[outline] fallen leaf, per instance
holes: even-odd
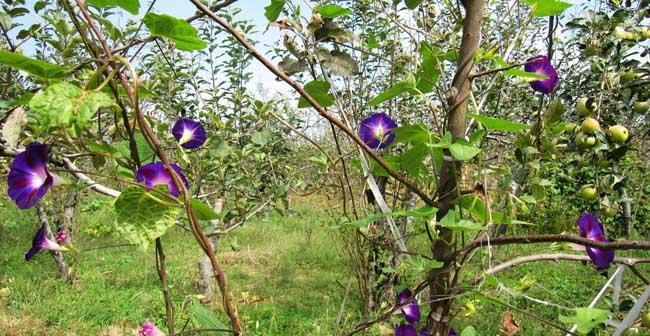
[[[520,330],[519,326],[515,320],[513,314],[507,311],[505,311],[502,316],[501,323],[499,328],[499,332],[504,334],[508,336],[512,336],[518,333]]]

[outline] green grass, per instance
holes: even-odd
[[[54,264],[50,256],[43,252],[26,264],[22,258],[38,225],[34,210],[20,212],[9,204],[0,208],[0,215],[4,220],[0,227],[0,288],[10,288],[10,295],[0,298],[0,335],[132,335],[141,322],[148,319],[160,326],[164,325],[164,307],[156,269],[153,250],[142,252],[132,247],[123,247],[82,252],[74,265],[76,279],[72,285],[57,280]],[[289,215],[267,214],[253,220],[218,242],[218,258],[229,278],[230,288],[242,318],[250,335],[331,335],[349,276],[345,253],[333,230],[326,228],[326,215],[319,200],[299,199]],[[568,307],[586,306],[606,280],[590,266],[575,262],[545,262],[519,266],[497,275],[496,279],[510,289],[517,288],[524,277],[535,281],[522,294]],[[182,325],[187,315],[184,307],[196,291],[194,287],[197,264],[202,254],[190,233],[174,227],[163,239],[167,259],[171,290],[176,310],[177,325]],[[469,293],[458,299],[454,310],[457,314],[453,322],[457,330],[472,324],[483,336],[497,334],[502,314],[509,308],[483,300]],[[74,242],[80,250],[101,246],[123,243],[120,239],[99,232],[107,231],[111,218],[107,202],[95,202],[79,216],[79,233]],[[505,294],[492,284],[486,284],[483,293],[555,323],[560,313],[571,313],[558,308],[537,304],[525,299]],[[511,309],[522,329],[518,335],[561,335],[559,331]],[[535,253],[548,253],[547,245],[500,248],[493,264],[520,255]],[[353,291],[342,319],[348,329],[360,319],[362,303],[358,293]],[[465,273],[465,279],[472,279],[487,263],[486,254],[480,253],[474,256]],[[626,293],[638,293],[643,286],[630,272],[626,272]],[[464,306],[470,299],[476,299],[477,313],[465,315],[468,311]],[[418,237],[410,242],[416,250],[425,250],[425,239]],[[211,307],[223,322],[228,322],[218,303]],[[381,328],[374,328],[370,335],[382,335]],[[393,329],[389,322],[383,327],[384,333]],[[649,274],[650,268],[641,266],[640,271]],[[644,255],[637,253],[625,252],[620,255]]]

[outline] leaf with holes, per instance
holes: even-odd
[[[178,49],[186,51],[201,50],[207,47],[207,43],[200,38],[199,37],[196,29],[186,21],[169,15],[163,14],[147,13],[143,19],[144,23],[152,34],[152,35],[165,37],[173,41]]]
[[[155,239],[160,237],[165,234],[167,230],[175,224],[177,218],[181,212],[181,208],[177,206],[176,201],[167,194],[166,187],[156,188],[157,191],[146,191],[143,187],[137,186],[128,186],[120,195],[114,203],[115,222],[114,222],[116,230],[128,241],[136,245],[143,250],[146,250]]]
[[[590,308],[576,308],[576,314],[573,316],[568,316],[560,315],[559,320],[564,323],[577,325],[577,330],[580,334],[585,335],[590,333],[594,329],[609,319],[609,311],[600,309]]]
[[[93,6],[98,8],[115,7],[119,7],[125,10],[134,15],[138,14],[140,6],[139,0],[87,0],[87,3]]]
[[[116,105],[110,96],[103,92],[90,91],[84,90],[72,84],[64,82],[60,82],[47,87],[44,91],[40,92],[33,97],[29,103],[30,109],[35,112],[40,123],[44,126],[69,126],[76,125],[82,128],[89,123],[100,107],[110,107]]]
[[[68,71],[68,70],[60,66],[43,61],[35,59],[16,53],[0,50],[0,63],[9,67],[24,71],[30,74],[44,79],[59,78],[63,77]]]

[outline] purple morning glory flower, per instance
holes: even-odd
[[[558,80],[558,76],[556,70],[551,64],[547,56],[540,55],[528,59],[524,67],[525,71],[547,76],[548,78],[530,81],[530,85],[533,90],[544,94],[548,94],[552,92],[557,84]]]
[[[606,239],[604,228],[602,224],[595,215],[588,213],[584,213],[576,222],[580,232],[580,236],[586,238],[602,242],[608,242],[607,237]],[[615,252],[612,250],[603,250],[590,247],[585,247],[587,253],[594,264],[599,268],[608,268],[612,262],[615,256]]]
[[[152,322],[148,321],[145,321],[142,325],[139,330],[139,336],[165,336],[165,334],[155,326]]]
[[[411,292],[409,289],[405,289],[405,290],[399,293],[397,297],[398,305],[402,305],[401,309],[404,316],[407,321],[412,324],[417,324],[420,320],[420,311],[417,302],[413,300],[409,302],[409,298],[411,297]]]
[[[136,182],[144,182],[148,190],[157,185],[168,185],[169,193],[175,197],[179,197],[179,191],[173,182],[171,176],[167,171],[163,163],[161,162],[153,162],[145,165],[139,168],[136,174]],[[189,185],[179,166],[171,162],[171,166],[181,178],[186,187]]]
[[[403,324],[396,328],[396,336],[417,336],[417,331],[415,327],[411,325],[407,325]]]
[[[386,113],[377,113],[369,116],[361,122],[359,130],[359,135],[362,141],[367,144],[370,148],[377,149],[383,149],[392,143],[396,135],[391,131],[397,127],[397,125]]]
[[[180,118],[175,124],[172,129],[172,133],[179,142],[181,146],[187,149],[194,149],[199,147],[205,143],[206,139],[206,133],[204,127],[198,122],[190,119],[184,118]]]
[[[51,240],[47,237],[46,233],[45,226],[41,226],[33,238],[32,243],[32,248],[27,252],[25,256],[25,260],[28,261],[36,254],[44,250],[61,251],[66,251],[68,249]]]
[[[452,328],[449,333],[448,336],[458,336],[457,332]]]
[[[8,195],[17,205],[21,209],[28,209],[34,206],[38,200],[42,198],[53,184],[54,180],[53,176],[47,169],[48,157],[49,149],[48,145],[36,142],[32,142],[26,146],[26,150],[22,153],[18,154],[12,163],[8,176]]]
[[[69,234],[67,230],[65,229],[61,229],[56,233],[55,238],[56,242],[64,246],[67,246],[71,243]]]

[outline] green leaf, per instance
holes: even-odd
[[[410,9],[414,9],[418,6],[424,1],[422,0],[404,0],[406,6]]]
[[[368,106],[375,106],[383,102],[401,95],[405,93],[417,94],[416,85],[416,81],[413,75],[409,74],[405,79],[405,80],[397,83],[387,90],[382,92],[374,98],[368,103]]]
[[[585,335],[591,332],[595,328],[609,319],[609,311],[600,309],[590,308],[576,308],[576,314],[573,316],[568,316],[560,315],[559,318],[561,322],[569,324],[577,324],[577,331],[581,334]]]
[[[549,76],[542,74],[535,73],[526,71],[521,69],[514,68],[505,71],[504,74],[533,80],[545,79],[549,78]]]
[[[375,161],[373,159],[371,162],[371,170],[373,175],[383,177],[388,177],[389,175],[387,171],[380,165]],[[390,166],[392,170],[397,170],[400,165],[399,160],[400,159],[394,156],[386,156],[382,158],[384,159],[384,161]]]
[[[212,311],[209,310],[202,305],[196,300],[192,298],[192,302],[189,306],[188,310],[192,318],[197,323],[196,327],[214,329],[222,329],[227,330],[228,328],[224,323],[220,321],[216,314]],[[230,335],[229,333],[225,332],[214,332],[210,335]]]
[[[270,140],[272,135],[270,131],[268,130],[263,130],[252,135],[251,140],[254,144],[261,146],[264,146],[269,143]]]
[[[410,143],[414,145],[421,143],[428,143],[430,140],[430,135],[429,131],[424,124],[417,124],[413,125],[406,125],[396,128],[392,131],[395,135],[395,143]]]
[[[481,230],[484,228],[481,224],[473,222],[469,220],[463,219],[457,220],[457,216],[455,210],[449,210],[447,214],[437,223],[437,226],[443,227],[451,230],[460,232],[465,231],[476,231]]]
[[[210,155],[216,158],[224,158],[228,156],[234,152],[232,148],[226,141],[222,141],[215,148],[210,151]]]
[[[192,198],[190,201],[191,205],[195,212],[197,216],[200,220],[216,220],[222,217],[217,213],[209,206],[200,200]]]
[[[479,336],[478,332],[477,332],[473,326],[466,326],[461,332],[460,336]]]
[[[12,18],[9,14],[2,12],[0,12],[0,27],[6,31],[8,31],[11,29],[12,23]]]
[[[422,42],[420,48],[420,54],[422,61],[417,74],[417,80],[418,78],[417,86],[418,90],[423,93],[427,93],[432,91],[435,83],[437,82],[440,73],[438,67],[438,59],[435,54],[433,47],[426,42]]]
[[[284,7],[286,3],[286,0],[272,0],[270,4],[268,6],[264,7],[265,11],[265,16],[270,22],[274,22],[278,20],[278,18]]]
[[[524,0],[524,2],[531,6],[533,15],[540,17],[558,15],[564,12],[564,11],[572,6],[572,4],[566,2],[555,0]]]
[[[320,17],[327,18],[336,18],[336,17],[348,15],[352,13],[352,11],[348,9],[335,4],[325,4],[327,5],[319,6],[316,10],[316,12],[322,16]]]
[[[473,114],[468,114],[469,117],[473,118],[477,121],[484,125],[488,130],[505,131],[519,131],[527,129],[531,126],[528,125],[514,122],[498,118],[493,118],[481,115]]]
[[[64,82],[59,82],[48,87],[43,91],[35,95],[30,101],[29,106],[32,111],[36,112],[39,122],[45,126],[69,126],[76,125],[82,128],[89,123],[99,108],[112,106],[115,104],[113,100],[110,96],[103,92],[89,91],[83,90],[75,85]]]
[[[136,132],[134,136],[139,159],[141,163],[145,164],[151,162],[155,159],[155,154],[144,137],[142,133]],[[129,140],[124,140],[115,144],[116,148],[123,157],[130,159],[132,157],[131,153]]]
[[[30,74],[44,79],[59,78],[63,77],[68,71],[68,70],[60,66],[21,55],[21,54],[0,50],[0,64],[20,70],[24,71]]]
[[[402,154],[399,161],[401,169],[407,172],[410,176],[416,177],[420,175],[421,173],[426,172],[426,167],[424,164],[424,159],[428,156],[429,152],[429,148],[424,144],[418,144],[413,147]]]
[[[156,14],[151,12],[146,14],[143,20],[144,23],[152,34],[152,35],[165,37],[173,41],[178,49],[186,51],[200,50],[207,47],[207,43],[201,39],[199,37],[196,29],[186,21],[166,14]]]
[[[474,218],[479,220],[482,223],[488,223],[488,218],[487,207],[484,201],[479,197],[472,194],[467,195],[463,195],[459,197],[454,202],[463,209],[470,213]],[[497,224],[509,224],[505,220],[503,212],[491,211],[492,223]]]
[[[482,151],[481,149],[470,145],[459,142],[450,144],[449,149],[455,160],[464,161],[472,159]]]
[[[330,85],[327,81],[321,80],[315,80],[306,84],[304,88],[309,94],[320,106],[325,107],[333,105],[335,102],[334,97],[329,93]],[[311,106],[307,100],[301,97],[298,104],[298,108],[306,108]]]
[[[444,266],[444,262],[423,258],[419,256],[413,256],[409,262],[416,273],[423,274],[429,273],[432,269],[438,269]]]
[[[115,7],[119,7],[125,10],[134,15],[138,14],[140,6],[139,0],[86,0],[87,3],[93,6],[98,8]]]
[[[162,192],[162,194],[155,191],[147,191],[143,188],[138,186],[128,186],[120,195],[114,203],[115,223],[116,230],[129,242],[137,245],[144,250],[148,248],[151,242],[165,234],[166,231],[175,224],[177,218],[182,209],[176,205],[175,200],[165,194],[167,192],[166,188],[156,189]]]

